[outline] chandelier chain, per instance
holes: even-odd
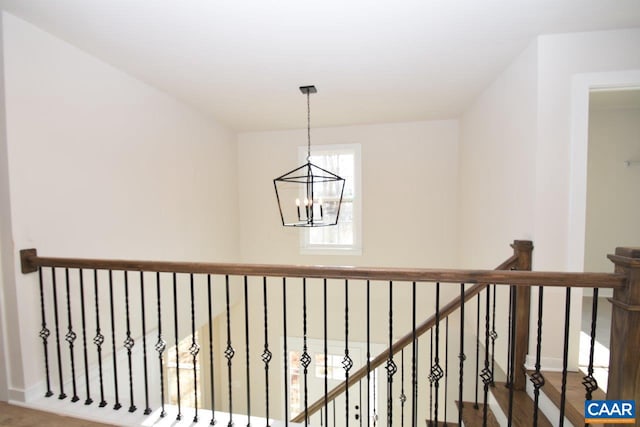
[[[310,151],[311,142],[310,131],[310,91],[307,91],[307,107],[308,115],[307,113],[308,129],[308,149],[307,162],[310,162],[310,156],[311,158]]]

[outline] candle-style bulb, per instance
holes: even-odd
[[[308,198],[305,197],[304,202],[306,218],[306,220],[308,223],[311,217],[309,209],[309,202]]]

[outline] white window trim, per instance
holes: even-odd
[[[362,255],[362,186],[361,163],[361,146],[358,142],[351,144],[338,144],[314,145],[310,148],[312,156],[315,151],[350,152],[354,152],[354,174],[355,184],[354,188],[355,198],[353,202],[354,232],[354,243],[351,245],[333,245],[329,244],[313,245],[309,243],[309,229],[300,227],[300,253],[304,255]],[[299,146],[299,158],[302,163],[307,161],[307,146]]]

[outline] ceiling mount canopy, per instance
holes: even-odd
[[[298,227],[319,227],[336,225],[338,221],[345,183],[345,179],[330,171],[311,162],[310,94],[318,93],[314,85],[300,87],[300,91],[307,96],[307,152],[306,163],[278,177],[273,180],[280,214],[283,226]]]

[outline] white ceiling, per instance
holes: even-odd
[[[380,1],[367,0],[0,0],[0,8],[27,21],[199,109],[238,131],[306,127],[306,98],[297,90],[300,85],[315,84],[319,93],[311,96],[312,126],[332,126],[350,124],[456,118],[492,80],[539,34],[640,27],[640,0],[412,0]]]

